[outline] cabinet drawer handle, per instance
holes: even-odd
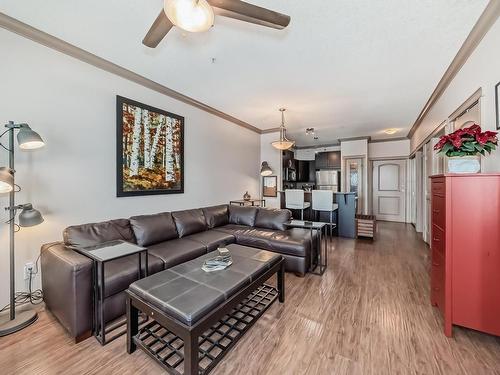
[[[439,242],[440,240],[440,239],[435,237],[434,236],[433,241]]]
[[[438,213],[441,211],[438,209],[434,209],[433,211],[434,213]]]
[[[436,266],[436,267],[440,266],[440,264],[436,262],[432,264],[434,265],[432,266]]]
[[[439,291],[439,288],[438,287],[434,287],[433,290],[435,291]]]

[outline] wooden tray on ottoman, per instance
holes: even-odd
[[[201,270],[204,260],[215,256],[218,252],[213,252],[196,259],[174,267],[133,283],[127,291],[127,352],[132,354],[138,346],[171,374],[208,374],[224,356],[276,299],[284,303],[284,260],[282,255],[234,244],[227,246],[233,258],[233,264],[226,270],[208,273]],[[139,312],[146,314],[152,321],[139,329]],[[273,274],[277,274],[277,288],[264,284]]]

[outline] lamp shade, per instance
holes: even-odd
[[[278,141],[275,141],[270,144],[275,148],[279,150],[287,150],[294,146],[295,142],[294,141],[290,141],[286,139]]]
[[[34,209],[31,204],[24,204],[21,212],[19,215],[19,226],[24,227],[28,227],[35,226],[43,222],[44,220],[41,214],[38,210]]]
[[[10,168],[4,167],[0,167],[0,193],[7,193],[12,191],[14,187],[14,177],[13,172]]]
[[[173,24],[182,29],[189,32],[201,32],[206,31],[214,24],[214,13],[212,8],[206,0],[164,0],[164,11],[168,18]]]
[[[261,176],[268,176],[272,175],[273,172],[270,166],[269,166],[267,161],[263,161],[262,163],[260,172]]]
[[[43,147],[45,144],[44,142],[38,133],[32,130],[29,126],[25,125],[26,126],[21,127],[17,135],[18,144],[21,149],[31,150]]]

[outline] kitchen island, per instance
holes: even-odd
[[[341,193],[332,191],[334,198],[334,203],[336,203],[338,208],[333,214],[333,223],[337,223],[337,227],[334,232],[334,233],[344,237],[354,238],[355,234],[355,223],[356,203],[355,193]],[[330,216],[328,212],[321,212],[313,211],[312,208],[304,209],[304,220],[313,221],[318,221],[328,223],[330,220]],[[285,191],[279,191],[278,193],[280,197],[280,207],[285,210],[286,204]],[[310,202],[312,207],[312,191],[304,191],[304,198],[305,202]],[[300,210],[291,210],[294,219],[300,220]]]

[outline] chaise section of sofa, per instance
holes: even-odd
[[[291,212],[286,210],[220,205],[205,208],[136,216],[126,219],[117,219],[99,223],[86,224],[65,228],[63,235],[64,241],[43,245],[41,255],[42,283],[47,307],[76,340],[89,337],[92,326],[92,261],[71,249],[76,246],[91,246],[114,240],[124,240],[148,248],[149,265],[148,272],[152,274],[198,257],[221,246],[233,243],[274,251],[283,255],[286,263],[286,270],[302,276],[308,271],[312,250],[309,231],[300,229],[287,229],[284,224],[291,219]],[[125,310],[125,291],[131,283],[137,280],[137,258],[132,256],[105,263],[105,272],[106,294],[104,302],[104,316],[106,323],[123,315]]]

